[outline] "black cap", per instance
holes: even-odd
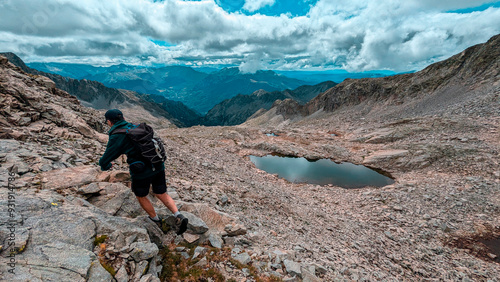
[[[112,110],[108,110],[105,114],[106,121],[109,120],[113,123],[117,123],[115,122],[125,119],[123,118],[123,114],[120,110],[116,109],[110,109]]]

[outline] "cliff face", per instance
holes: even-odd
[[[336,85],[336,83],[329,81],[328,81],[312,86],[307,85],[299,87],[294,90],[289,90],[269,92],[262,90],[256,91],[250,95],[239,95],[223,101],[210,110],[204,118],[202,123],[209,126],[218,125],[236,125],[242,123],[255,113],[261,109],[270,109],[277,100],[292,99],[296,100],[299,104],[304,104],[319,94]]]
[[[28,74],[12,64],[4,57],[0,56],[0,139],[12,139],[23,142],[30,142],[44,146],[44,154],[54,156],[48,159],[43,158],[34,153],[30,155],[35,162],[29,166],[15,156],[4,156],[21,170],[20,174],[71,166],[70,157],[63,157],[70,150],[76,150],[85,148],[79,161],[85,164],[93,161],[94,153],[101,149],[101,145],[96,140],[103,142],[107,140],[102,114],[95,110],[82,106],[76,98],[66,92],[56,88],[55,83],[46,77]]]

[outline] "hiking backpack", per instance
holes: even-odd
[[[153,128],[145,123],[141,123],[138,125],[134,125],[130,128],[121,128],[113,130],[110,134],[125,134],[134,142],[136,146],[140,151],[142,156],[146,159],[153,164],[164,162],[166,159],[166,155],[163,143],[159,137],[155,137],[154,134]]]

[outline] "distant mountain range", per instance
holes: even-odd
[[[231,98],[239,94],[250,94],[257,90],[263,89],[267,91],[278,91],[296,88],[307,83],[301,80],[280,75],[272,71],[258,71],[253,74],[240,72],[238,68],[225,68],[221,70],[209,73],[198,71],[190,67],[178,66],[170,66],[155,68],[148,68],[140,66],[116,65],[108,67],[96,67],[87,65],[52,63],[31,63],[27,66],[41,71],[53,73],[77,79],[84,79],[101,82],[106,86],[111,88],[124,89],[141,93],[162,95],[166,98],[182,102],[189,107],[201,113],[205,113],[218,103],[226,99]]]
[[[71,78],[98,81],[108,87],[129,90],[141,93],[161,95],[168,99],[182,102],[187,106],[202,114],[207,113],[212,107],[225,100],[240,94],[246,95],[262,89],[268,92],[279,91],[296,88],[303,85],[314,85],[326,81],[331,81],[339,83],[348,78],[381,77],[396,74],[390,71],[375,71],[359,73],[352,73],[342,70],[310,71],[258,71],[254,73],[241,73],[237,67],[220,69],[222,70],[194,68],[182,66],[148,67],[119,64],[106,67],[97,67],[89,65],[56,63],[28,63],[29,67],[45,72],[54,73]]]
[[[178,126],[206,125],[210,126],[221,125],[234,125],[242,123],[257,111],[269,109],[277,99],[293,98],[303,104],[322,92],[337,84],[330,81],[311,86],[302,84],[301,80],[288,78],[271,71],[259,71],[253,74],[242,73],[236,68],[227,68],[209,73],[202,73],[188,67],[177,66],[158,68],[148,68],[122,65],[116,65],[108,67],[97,67],[85,65],[52,63],[48,64],[36,63],[28,64],[40,70],[27,66],[19,57],[12,53],[0,53],[25,72],[48,77],[56,83],[57,87],[77,97],[84,105],[99,109],[107,109],[115,107],[134,109],[133,115],[136,119],[148,112],[154,116],[163,117]],[[161,93],[164,88],[169,94],[175,90],[185,94],[182,98],[189,101],[203,111],[209,111],[206,115],[202,116],[181,102],[169,99]],[[102,83],[89,78],[105,80],[107,84],[119,88],[107,87]],[[235,94],[248,92],[258,88],[251,95]],[[186,85],[193,85],[189,93],[185,92]],[[223,99],[211,109],[211,103]],[[153,94],[143,94],[149,92]],[[75,77],[66,77],[62,75]]]

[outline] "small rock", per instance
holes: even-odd
[[[395,206],[393,206],[393,210],[396,211],[402,211],[403,209],[401,206],[397,205]]]
[[[211,245],[212,246],[216,248],[221,249],[222,247],[223,242],[224,242],[221,237],[216,234],[211,233],[210,235],[209,233],[208,239]]]
[[[198,257],[199,256],[203,256],[207,251],[207,249],[203,247],[199,246],[195,248],[194,253],[192,259],[194,259]]]
[[[198,239],[199,241],[200,236],[195,234],[185,233],[183,234],[182,235],[182,236],[186,242],[190,243],[191,244],[197,241]]]
[[[224,237],[223,239],[225,244],[229,246],[234,246],[235,244],[236,239],[233,237]]]
[[[140,261],[136,266],[135,272],[133,276],[132,281],[136,281],[140,280],[140,279],[145,273],[148,265],[148,261]]]
[[[101,264],[98,260],[96,260],[92,262],[92,263],[88,273],[88,281],[111,281],[114,279],[113,278],[110,273],[103,268]]]
[[[101,192],[101,187],[96,183],[91,183],[91,184],[81,187],[77,190],[77,193],[82,194],[91,194],[98,193],[100,190]]]
[[[385,234],[387,238],[394,240],[394,238],[391,233],[390,231],[385,231],[384,234]]]
[[[247,264],[251,262],[251,257],[245,252],[243,252],[243,253],[235,255],[234,258],[236,260],[242,264],[246,265]]]
[[[224,230],[225,231],[226,231],[228,236],[235,236],[244,235],[248,232],[247,231],[246,227],[240,224],[237,224],[233,225],[227,225]]]
[[[139,282],[160,282],[160,279],[159,278],[152,275],[152,274],[149,274],[142,276]]]
[[[293,276],[295,276],[302,277],[301,266],[301,264],[287,259],[285,259],[284,262],[283,262],[286,269],[287,273]]]
[[[327,269],[324,267],[320,265],[316,264],[314,264],[315,270],[315,274],[319,276],[323,275],[327,273]]]
[[[206,257],[203,257],[202,259],[195,264],[194,265],[194,266],[202,268],[206,266],[208,263],[208,259],[207,261]]]
[[[122,265],[120,269],[118,271],[115,276],[115,278],[117,282],[128,282],[129,278],[129,277],[126,270],[125,265]]]

